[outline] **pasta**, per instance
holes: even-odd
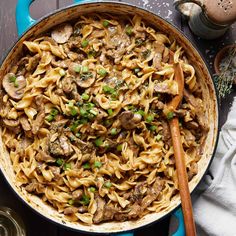
[[[202,93],[194,67],[188,60],[184,51],[172,37],[151,27],[137,15],[120,19],[116,16],[94,14],[93,16],[82,16],[75,22],[71,22],[60,25],[38,37],[25,41],[23,54],[19,61],[2,79],[2,84],[0,113],[2,130],[2,138],[8,150],[15,173],[17,183],[28,192],[37,196],[63,214],[71,221],[77,221],[87,224],[96,224],[108,221],[121,221],[138,219],[151,212],[158,212],[166,209],[174,196],[178,194],[178,185],[173,148],[168,124],[168,120],[178,115],[180,122],[181,140],[183,145],[189,181],[198,173],[198,162],[201,157],[201,152],[208,129],[204,112]],[[174,63],[180,63],[185,77],[184,99],[178,109],[166,112],[166,105],[178,92],[178,85],[174,79]]]

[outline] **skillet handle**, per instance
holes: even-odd
[[[185,236],[185,229],[183,216],[182,209],[180,208],[176,210],[172,215],[173,216],[177,219],[178,223],[178,227],[176,231],[172,233],[172,232],[168,235],[173,236]]]
[[[33,18],[31,18],[29,9],[30,7],[30,6],[34,0],[19,0],[17,1],[16,10],[16,20],[17,32],[19,37],[32,25],[36,22]]]

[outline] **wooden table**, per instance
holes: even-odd
[[[198,37],[194,36],[188,28],[186,20],[181,17],[179,13],[175,11],[172,5],[173,0],[126,0],[123,2],[129,2],[146,8],[157,13],[158,14],[175,25],[184,32],[200,51],[208,64],[213,73],[212,65],[216,52],[225,45],[235,42],[236,38],[236,25],[233,26],[222,38],[212,41],[203,40]],[[82,235],[59,227],[49,222],[34,212],[22,203],[13,192],[4,180],[3,176],[0,175],[0,205],[5,205],[15,210],[23,220],[26,226],[28,236],[77,236]],[[11,47],[17,38],[15,22],[15,10],[16,0],[0,0],[0,59],[4,58],[9,47]],[[72,3],[72,0],[37,0],[32,4],[31,11],[33,18],[37,19],[51,11],[68,5]],[[163,236],[167,235],[169,218],[168,217],[161,222],[144,229],[137,231],[136,235],[142,235],[155,236],[153,235]],[[235,91],[223,101],[220,110],[221,118],[220,123],[223,124],[226,118],[234,96],[236,95]]]

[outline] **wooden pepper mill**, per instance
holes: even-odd
[[[177,10],[178,10],[183,14],[188,17],[189,21],[189,25],[193,33],[205,39],[214,39],[219,37],[223,35],[230,26],[232,24],[236,21],[236,0],[174,0],[174,4]]]

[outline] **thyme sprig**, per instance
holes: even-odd
[[[217,91],[218,89],[219,98],[222,99],[227,95],[231,93],[234,80],[236,77],[236,69],[235,62],[236,52],[236,48],[234,47],[231,49],[229,49],[225,57],[220,63],[219,68],[220,66],[220,74],[218,75],[214,75],[214,79],[216,83]]]

